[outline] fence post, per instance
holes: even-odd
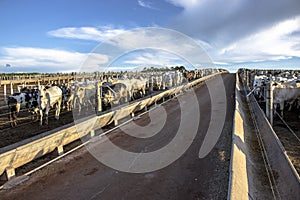
[[[102,89],[101,85],[102,87],[102,82],[98,82],[96,83],[97,89],[97,112],[101,112],[102,110],[102,104],[101,97]]]
[[[61,145],[57,147],[58,155],[62,155],[64,152],[63,145]]]
[[[95,131],[93,130],[91,130],[90,133],[91,138],[95,136]]]
[[[15,169],[11,167],[7,168],[6,169],[6,176],[7,180],[10,180],[15,177]]]
[[[248,88],[249,86],[249,72],[250,71],[246,70],[246,84]]]
[[[6,88],[7,88],[6,84],[2,85],[5,87],[3,88],[4,94],[4,100],[6,104],[7,102],[7,93]]]
[[[271,125],[273,126],[273,94],[272,83],[274,82],[270,81],[266,84],[266,115]]]
[[[13,82],[11,82],[10,85],[10,92],[12,96],[13,93]]]
[[[272,127],[273,125],[273,119],[274,109],[273,98],[274,100],[273,95],[273,89],[272,84],[273,86],[273,82],[271,79],[270,84],[270,123]]]

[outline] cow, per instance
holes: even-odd
[[[185,71],[184,73],[183,71],[183,76],[187,82],[189,82],[193,80],[194,78],[195,80],[197,76],[195,71]]]
[[[132,97],[135,98],[144,97],[146,94],[146,87],[148,80],[142,77],[141,77],[137,79],[133,79],[131,80],[132,88]]]
[[[163,84],[162,88],[163,90],[172,88],[174,84],[174,82],[173,75],[170,73],[164,73],[162,78],[163,80]]]
[[[48,124],[48,116],[49,110],[55,106],[56,106],[55,118],[58,120],[59,118],[62,101],[62,90],[57,86],[49,87],[49,88],[42,86],[39,87],[39,88],[37,100],[38,104],[40,120],[40,125],[44,124],[43,123],[43,116],[45,113],[45,124]]]
[[[282,118],[283,116],[283,112],[285,103],[289,103],[290,104],[290,108],[288,109],[291,109],[291,105],[300,98],[300,87],[296,87],[292,85],[283,84],[277,83],[275,83],[273,87],[273,91],[274,107],[276,112],[277,106],[279,104]]]
[[[108,84],[102,86],[102,90],[103,102],[106,107],[119,105],[123,103],[125,103],[129,101],[129,92],[127,89],[127,85],[126,85],[123,83],[118,83],[110,85]]]
[[[157,75],[153,75],[151,78],[151,83],[154,90],[160,90],[162,89],[163,79],[162,75],[161,75],[155,74]]]
[[[25,99],[25,94],[23,93],[15,93],[11,95],[10,95],[8,99],[9,118],[11,127],[13,127],[17,125],[17,118],[20,111],[21,107],[28,107],[26,102],[21,100],[24,96],[24,101]]]
[[[115,83],[115,84],[118,83],[124,84],[126,87],[127,93],[128,91],[129,99],[127,100],[133,100],[139,97],[142,97],[146,95],[146,87],[148,80],[141,77],[139,79],[135,78],[119,80],[116,82]]]
[[[8,100],[9,118],[11,126],[13,127],[17,125],[17,118],[21,109],[29,109],[27,110],[31,112],[31,110],[34,104],[35,91],[27,88],[23,88],[20,93],[15,93],[9,96]]]
[[[257,98],[261,99],[262,98],[264,94],[263,95],[264,89],[263,91],[263,86],[265,86],[266,82],[268,79],[268,77],[264,75],[255,75],[254,78],[253,84],[254,94]]]
[[[172,74],[173,82],[173,86],[177,86],[182,84],[183,78],[184,78],[182,73],[180,71],[176,71]]]
[[[65,84],[67,85],[63,85],[60,87],[62,90],[63,97],[62,100],[63,101],[62,103],[63,109],[64,107],[67,111],[71,111],[73,108],[73,103],[75,90],[75,86],[73,85]]]
[[[86,85],[80,85],[82,86],[76,85],[75,88],[73,96],[73,108],[77,108],[75,107],[78,106],[78,114],[80,114],[83,106],[87,107],[86,108],[86,111],[88,111],[89,107],[94,107],[95,97],[96,92],[96,88],[94,84],[90,84]]]

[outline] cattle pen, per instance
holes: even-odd
[[[20,92],[20,89],[24,87],[31,87],[39,85],[50,85],[55,84],[68,83],[72,81],[76,81],[83,82],[86,80],[94,79],[101,80],[108,78],[117,78],[123,73],[115,73],[111,72],[107,73],[102,72],[86,73],[81,73],[71,72],[73,73],[43,74],[23,74],[19,75],[15,74],[11,75],[0,75],[0,106],[6,104],[8,96],[16,92]]]
[[[261,108],[265,113],[276,134],[281,142],[291,162],[299,175],[300,172],[300,151],[299,147],[300,141],[300,122],[299,124],[300,116],[300,85],[298,86],[300,82],[300,71],[296,70],[256,70],[254,71],[248,70],[243,73],[248,74],[248,85],[254,93],[258,83],[258,91],[255,96]],[[284,91],[284,88],[276,88],[281,85],[287,86],[293,90]],[[282,91],[282,99],[277,98],[278,93]],[[296,93],[295,97],[289,97],[291,92]],[[274,88],[278,90],[274,94]]]
[[[204,81],[214,77],[217,74],[211,74],[203,77],[173,88],[155,93],[138,100],[131,102],[127,105],[114,108],[114,111],[108,110],[104,112],[99,112],[96,117],[92,112],[92,116],[85,115],[77,116],[72,115],[72,113],[65,113],[65,116],[53,126],[46,126],[39,128],[39,132],[32,132],[31,130],[27,136],[32,137],[26,139],[26,137],[21,141],[1,148],[0,155],[1,173],[6,172],[7,173],[2,175],[2,178],[11,179],[15,177],[15,169],[35,159],[51,152],[57,148],[58,154],[63,154],[63,146],[75,141],[86,135],[93,136],[96,130],[110,124],[118,125],[119,121],[129,116],[134,117],[134,114],[141,110],[146,109],[150,106],[154,106],[160,101],[180,93],[193,87]],[[18,126],[15,132],[8,128],[8,138],[20,133],[19,131],[24,129],[29,123],[31,127],[33,122],[26,122]],[[78,130],[72,121],[76,121],[81,124],[80,126],[84,131],[83,135],[78,135]],[[96,120],[97,122],[95,127],[91,127],[90,122]],[[225,70],[218,73],[227,73]],[[5,130],[1,130],[1,132],[5,132]],[[17,157],[16,153],[19,154]]]
[[[274,112],[274,122],[272,127],[265,113],[267,102],[257,97],[252,82],[251,70],[241,69],[235,74],[229,74],[225,71],[214,72],[176,86],[169,87],[165,84],[158,90],[148,84],[145,97],[140,90],[135,98],[125,103],[108,106],[104,103],[103,98],[116,97],[117,90],[110,84],[106,83],[107,79],[103,82],[92,82],[95,93],[92,111],[84,108],[82,109],[87,111],[79,114],[77,106],[72,112],[63,109],[60,120],[55,120],[50,116],[48,125],[39,126],[37,122],[32,122],[25,112],[20,117],[20,123],[14,128],[7,127],[2,129],[0,133],[8,133],[7,138],[17,136],[22,139],[13,142],[0,148],[0,155],[1,189],[0,194],[12,195],[16,190],[10,188],[25,182],[19,188],[26,188],[26,181],[40,172],[48,174],[52,167],[64,163],[63,157],[68,155],[74,164],[68,161],[68,166],[58,169],[57,175],[64,184],[70,173],[66,171],[73,165],[75,179],[82,180],[77,170],[86,166],[93,167],[90,171],[84,172],[84,176],[101,177],[101,182],[106,180],[110,185],[115,179],[106,179],[108,174],[118,178],[125,177],[133,177],[134,182],[138,180],[149,182],[157,174],[169,181],[175,180],[168,174],[164,177],[164,173],[173,172],[178,176],[178,165],[184,172],[180,179],[184,179],[186,171],[192,174],[192,185],[182,186],[189,191],[195,186],[199,189],[197,182],[201,177],[208,180],[206,182],[210,188],[213,179],[223,184],[222,191],[209,189],[211,199],[221,194],[222,198],[225,198],[224,193],[228,195],[227,199],[264,199],[268,198],[281,199],[298,199],[300,195],[300,183],[295,162],[290,154],[296,149],[289,150],[285,143],[289,143],[290,147],[298,145],[290,143],[292,135],[280,137],[281,131],[276,129],[284,126],[278,123],[280,119]],[[92,160],[73,154],[87,144],[96,145],[101,144],[104,135],[109,134],[109,140],[124,148],[137,145],[138,149],[143,151],[153,144],[155,149],[157,144],[163,141],[168,143],[173,136],[169,135],[177,124],[168,124],[167,131],[158,136],[158,140],[150,140],[148,144],[134,138],[132,143],[128,143],[128,138],[117,132],[129,122],[147,124],[148,112],[164,106],[169,108],[169,112],[173,113],[176,102],[180,97],[197,90],[204,114],[199,122],[199,143],[204,143],[202,135],[205,131],[211,102],[207,84],[214,84],[214,87],[219,87],[217,79],[221,75],[225,85],[233,85],[226,89],[226,99],[217,103],[222,104],[227,101],[228,111],[223,131],[223,135],[207,157],[199,159],[199,147],[197,142],[185,155],[190,157],[194,162],[188,161],[185,166],[186,157],[177,161],[171,166],[156,172],[130,176],[128,174],[105,168],[95,168]],[[297,112],[285,110],[282,123],[286,123],[298,138],[298,117]],[[41,132],[26,133],[26,129],[33,129],[38,126]],[[207,167],[206,162],[211,163],[213,159],[218,160],[217,164],[213,164]],[[109,90],[111,96],[107,96],[97,95]],[[77,165],[83,159],[83,166],[77,168]],[[205,184],[201,184],[201,191],[205,192]],[[202,193],[194,193],[190,195],[200,197]],[[181,115],[170,115],[175,119]],[[67,194],[57,194],[67,198]],[[88,84],[82,84],[83,87],[89,87]],[[220,185],[214,183],[214,189]],[[224,189],[228,183],[228,190]],[[120,75],[120,80],[125,79]],[[197,158],[195,162],[194,152]],[[169,169],[175,166],[175,170]],[[265,93],[260,86],[261,92]],[[143,123],[139,122],[142,117]],[[192,169],[191,166],[198,166]],[[211,181],[209,177],[214,177]],[[219,123],[217,119],[215,123]]]

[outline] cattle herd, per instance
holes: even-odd
[[[92,79],[79,82],[75,80],[70,81],[70,82],[57,85],[44,85],[40,84],[33,87],[24,87],[19,93],[15,93],[9,96],[8,100],[9,116],[10,123],[12,127],[17,126],[17,118],[20,110],[27,109],[33,120],[39,121],[40,125],[48,123],[48,115],[50,109],[55,109],[55,118],[58,119],[62,108],[68,111],[75,110],[78,114],[89,111],[97,111],[98,104],[101,104],[101,111],[109,109],[113,106],[119,105],[128,102],[141,98],[154,92],[157,92],[172,88],[219,71],[216,69],[205,69],[201,70],[197,69],[196,70],[186,71],[158,71],[134,73],[122,73],[116,78],[105,76],[98,80]]]
[[[252,87],[254,94],[259,100],[263,100],[265,97],[266,89],[266,85],[271,83],[271,91],[273,91],[273,95],[274,111],[280,109],[281,116],[283,116],[284,108],[290,111],[293,110],[300,112],[300,71],[292,70],[288,70],[284,71],[280,70],[275,70],[271,71],[265,70],[253,70],[251,73],[251,77]]]

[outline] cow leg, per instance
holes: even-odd
[[[45,113],[45,124],[48,125],[48,113]]]
[[[143,91],[143,97],[146,96],[146,88],[144,86]]]
[[[292,100],[292,102],[288,102],[289,107],[288,111],[291,111],[292,109],[292,107],[294,103]]]
[[[33,110],[31,113],[31,120],[34,121],[35,119],[35,112]]]
[[[9,112],[9,119],[11,127],[15,126],[14,125],[13,123],[12,112]]]
[[[15,112],[10,112],[9,117],[11,127],[17,126],[17,117]]]
[[[61,106],[59,102],[56,107],[56,112],[55,117],[58,121],[59,119],[59,117]]]
[[[40,124],[42,127],[43,121],[43,112],[40,108],[39,113],[40,111]]]
[[[70,108],[70,103],[68,101],[66,107],[67,107],[67,111],[68,111],[72,110]]]
[[[124,96],[124,103],[128,102],[128,94],[127,94],[125,95]]]
[[[17,126],[17,120],[14,114],[13,115],[11,122],[11,127],[13,127]]]
[[[78,116],[81,112],[81,105],[82,104],[78,103]]]
[[[76,97],[74,97],[72,102],[72,106],[74,110],[76,107],[76,101],[77,101]]]
[[[92,100],[89,100],[89,103],[92,110],[94,110],[93,107],[94,107],[93,104]]]
[[[48,115],[50,108],[50,106],[47,106],[45,112],[45,124],[48,125]],[[55,117],[56,117],[56,116],[55,115]]]
[[[281,116],[283,117],[284,103],[285,102],[280,102],[280,106]]]
[[[67,110],[70,111],[72,110],[72,102],[68,101],[67,104]]]
[[[37,108],[35,108],[33,112],[33,116],[35,116],[35,120],[33,121],[38,121],[39,119],[39,109]]]

